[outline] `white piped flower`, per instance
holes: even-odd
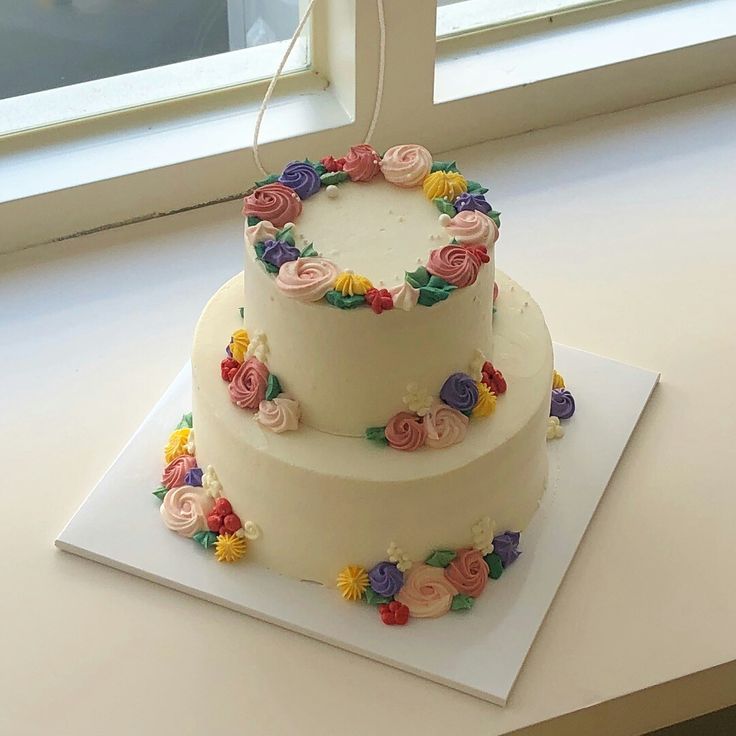
[[[202,477],[202,485],[208,495],[214,498],[220,497],[221,491],[223,490],[213,466],[208,465],[205,470]]]
[[[398,571],[407,572],[412,566],[412,561],[408,555],[404,553],[402,549],[393,542],[391,542],[387,551],[388,558],[390,562],[396,563]]]
[[[433,402],[433,398],[425,388],[420,386],[416,383],[412,382],[407,385],[406,392],[402,400],[405,406],[411,411],[420,416],[424,416],[428,413]]]
[[[473,548],[480,551],[484,555],[490,554],[494,550],[493,539],[495,535],[495,523],[492,522],[489,517],[483,517],[470,528],[473,536]]]
[[[257,358],[260,362],[265,363],[268,361],[269,353],[269,349],[266,335],[262,332],[258,331],[253,334],[247,350],[245,354],[245,358],[253,357]]]
[[[564,436],[564,428],[561,426],[559,417],[551,416],[548,419],[546,435],[546,439],[548,440],[558,439]]]
[[[185,446],[185,449],[188,454],[194,456],[196,455],[196,450],[194,430],[190,429],[187,442]]]
[[[476,381],[481,381],[482,377],[482,368],[486,361],[487,363],[487,358],[481,350],[476,349],[472,360],[469,367],[469,375]]]

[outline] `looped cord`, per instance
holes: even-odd
[[[254,130],[252,150],[256,166],[263,176],[269,176],[262,163],[259,154],[258,140],[263,119],[277,82],[281,75],[287,60],[312,11],[317,0],[310,0],[304,14],[296,28],[290,41],[268,86],[257,115]],[[386,33],[383,0],[376,0],[379,29],[379,61],[378,78],[372,119],[363,143],[369,143],[374,133],[380,112],[383,90],[385,66],[385,41]]]

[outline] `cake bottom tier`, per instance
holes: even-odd
[[[496,411],[487,419],[472,420],[463,443],[439,450],[424,448],[408,454],[363,439],[335,436],[302,425],[297,431],[275,434],[257,424],[252,413],[232,404],[218,368],[231,333],[242,326],[242,274],[231,279],[211,298],[198,323],[193,352],[193,415],[199,464],[213,466],[236,513],[259,524],[263,536],[249,548],[249,559],[282,574],[333,586],[338,572],[349,563],[368,567],[386,558],[388,545],[394,541],[412,560],[423,560],[433,549],[471,546],[471,527],[482,517],[490,517],[498,532],[524,529],[537,508],[547,480],[546,426],[549,413],[553,347],[541,311],[523,288],[498,271],[499,294],[494,319],[493,365],[504,373],[509,390],[498,398]]]

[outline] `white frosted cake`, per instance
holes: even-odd
[[[519,553],[519,535],[534,514],[545,488],[553,369],[550,337],[540,310],[524,289],[494,267],[499,218],[484,196],[487,190],[458,172],[453,162],[436,162],[421,145],[394,146],[382,155],[365,145],[353,147],[345,158],[290,163],[281,173],[259,183],[245,198],[245,268],[214,295],[202,314],[194,340],[192,415],[185,416],[167,445],[160,511],[167,526],[213,549],[219,561],[248,560],[285,575],[338,588],[345,598],[376,604],[385,624],[470,608],[489,580],[496,580]],[[556,425],[575,410],[572,399],[558,376],[552,396]]]

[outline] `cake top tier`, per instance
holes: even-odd
[[[485,199],[486,188],[463,177],[453,162],[433,161],[428,151],[419,145],[392,146],[382,157],[368,145],[353,146],[345,158],[326,157],[319,162],[293,161],[280,173],[262,181],[245,197],[243,211],[247,218],[246,239],[265,269],[274,276],[275,287],[288,297],[304,302],[322,302],[345,309],[368,305],[375,311],[417,305],[430,306],[447,298],[453,290],[473,284],[482,265],[489,260],[488,248],[497,240],[499,215]]]

